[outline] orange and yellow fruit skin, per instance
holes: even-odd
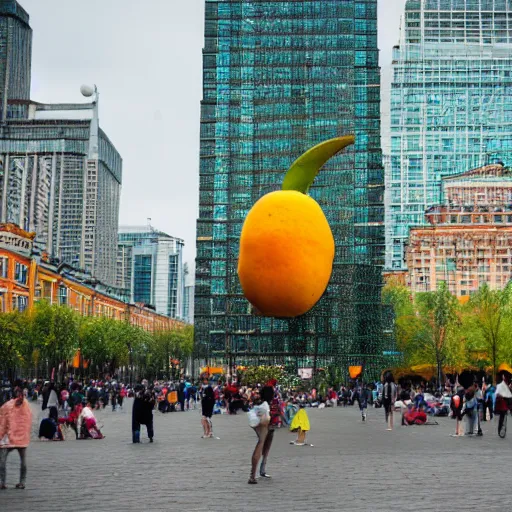
[[[238,274],[245,296],[262,315],[276,317],[294,317],[304,314],[312,308],[324,293],[330,279],[335,251],[334,239],[326,217],[317,202],[310,197],[298,191],[284,190],[270,193],[259,199],[248,213],[241,232]]]

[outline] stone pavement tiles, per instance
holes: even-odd
[[[462,511],[482,509],[487,512],[501,510],[509,500],[510,478],[508,468],[512,467],[512,429],[505,441],[497,437],[495,421],[484,423],[484,438],[452,438],[455,422],[448,418],[440,418],[438,426],[405,427],[397,426],[393,432],[386,431],[383,409],[369,409],[367,423],[361,423],[359,411],[354,407],[308,411],[312,428],[308,439],[315,447],[299,447],[288,444],[295,437],[284,428],[277,431],[266,470],[274,477],[251,487],[248,483],[250,457],[257,437],[248,425],[246,414],[213,416],[214,433],[221,439],[201,439],[200,411],[155,414],[155,443],[149,444],[143,426],[141,445],[131,444],[131,400],[123,412],[113,412],[108,408],[97,415],[107,439],[99,441],[34,442],[29,446],[27,490],[13,489],[18,477],[19,459],[16,453],[9,454],[7,481],[10,489],[0,492],[0,512],[119,511],[155,512],[166,511],[205,512],[320,511]]]

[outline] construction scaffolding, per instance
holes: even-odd
[[[380,297],[383,256],[383,175],[380,146],[380,79],[377,44],[377,1],[233,1],[227,2],[206,0],[203,100],[201,107],[200,206],[197,230],[197,254],[195,300],[196,352],[210,363],[243,364],[273,363],[316,368],[333,362],[341,365],[358,364],[382,367],[385,352]],[[244,219],[252,205],[264,194],[279,189],[286,170],[297,156],[321,141],[349,133],[357,135],[355,147],[328,162],[315,181],[311,193],[326,214],[336,241],[336,253],[332,278],[325,295],[310,313],[298,319],[289,320],[255,317],[242,293],[237,274],[239,237]]]

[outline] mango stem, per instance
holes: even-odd
[[[349,135],[327,140],[311,148],[294,161],[288,170],[284,178],[282,186],[282,190],[295,190],[306,194],[313,183],[316,176],[320,170],[328,160],[348,146],[355,143],[355,135]]]

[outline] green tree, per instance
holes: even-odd
[[[192,355],[193,349],[193,326],[187,325],[182,328],[161,331],[154,334],[153,339],[154,361],[158,367],[158,371],[164,370],[168,378],[175,377],[176,367],[171,361],[178,360],[182,366],[188,358]]]
[[[66,306],[52,305],[45,301],[39,301],[32,311],[23,313],[25,320],[28,353],[26,359],[32,361],[37,371],[38,360],[47,361],[47,371],[51,372],[54,367],[56,371],[64,370],[64,366],[72,357],[77,344],[79,325],[79,315]]]
[[[510,361],[512,356],[512,287],[510,283],[502,290],[491,290],[485,282],[476,293],[472,295],[465,309],[465,314],[463,315],[464,331],[469,346],[474,350],[479,350],[486,353],[493,370],[493,376],[495,380],[498,366],[503,361]]]
[[[445,283],[441,282],[435,292],[417,293],[410,305],[404,302],[400,307],[401,315],[397,316],[395,329],[397,334],[398,345],[404,353],[407,363],[411,365],[418,364],[431,364],[436,367],[438,384],[442,383],[443,366],[449,362],[453,362],[455,355],[460,344],[460,340],[458,336],[458,302],[455,296],[450,293]]]
[[[15,368],[27,365],[26,356],[26,339],[23,334],[26,330],[26,322],[22,314],[16,312],[0,314],[0,368],[6,370],[10,380],[14,379]]]
[[[404,316],[409,316],[414,314],[414,308],[413,301],[410,289],[400,283],[396,280],[391,279],[384,287],[382,291],[382,302],[392,306],[396,318]]]
[[[79,331],[79,348],[81,352],[82,359],[81,363],[87,361],[89,373],[103,373],[105,366],[108,362],[109,358],[109,346],[107,341],[109,335],[110,319],[105,318],[85,317],[81,323]],[[80,368],[80,373],[82,373],[83,368]]]
[[[270,379],[275,379],[280,382],[284,374],[284,369],[280,366],[265,366],[249,366],[239,373],[239,377],[243,385],[253,386],[257,384],[265,385]]]

